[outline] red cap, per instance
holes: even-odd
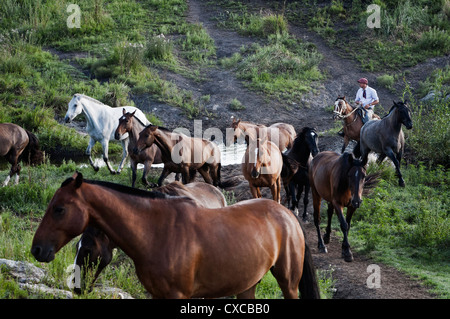
[[[362,78],[360,79],[356,82],[364,84],[368,84],[368,80],[366,78]]]

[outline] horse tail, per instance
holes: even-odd
[[[369,195],[374,188],[378,185],[380,176],[381,176],[381,172],[377,172],[366,176],[364,183],[363,190],[363,196],[365,196]]]
[[[311,252],[306,242],[305,243],[305,252],[302,277],[299,284],[299,288],[302,299],[320,299],[320,291],[317,278],[316,271],[314,266]]]
[[[301,297],[301,299],[320,299],[320,291],[318,282],[315,268],[313,262],[312,254],[307,243],[305,238],[305,251],[303,267],[303,272],[302,277],[299,284],[299,288]],[[305,233],[303,227],[299,221],[299,223],[302,229],[303,233]]]
[[[27,130],[25,130],[28,136],[29,140],[29,141],[22,154],[24,159],[28,162],[33,165],[35,164],[39,164],[43,163],[44,159],[44,153],[40,150],[39,141],[37,137],[34,134]]]

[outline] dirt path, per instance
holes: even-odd
[[[369,74],[361,70],[356,62],[338,56],[319,36],[300,26],[290,26],[289,31],[300,39],[313,42],[324,56],[320,68],[329,76],[317,94],[306,97],[299,103],[301,107],[288,108],[280,102],[268,99],[257,93],[248,90],[235,76],[232,72],[216,67],[206,70],[206,81],[199,84],[175,74],[167,74],[168,79],[187,89],[195,90],[200,95],[211,94],[209,106],[215,114],[214,118],[203,119],[203,129],[213,126],[225,129],[231,121],[230,116],[234,116],[260,123],[269,124],[280,121],[291,123],[298,129],[305,126],[314,126],[320,131],[325,131],[333,125],[330,113],[323,108],[332,103],[340,93],[353,97],[357,89],[356,80],[364,75],[371,81],[376,79],[376,74]],[[336,281],[334,298],[347,298],[351,299],[368,298],[433,298],[423,286],[393,268],[379,263],[381,279],[381,288],[371,290],[367,285],[367,280],[370,274],[367,270],[368,266],[376,262],[354,252],[355,261],[347,264],[341,257],[341,241],[334,234],[328,248],[329,254],[320,254],[317,250],[317,236],[313,223],[305,223],[306,234],[312,248],[316,266],[320,269],[333,270],[333,277]],[[218,58],[230,56],[243,45],[248,45],[257,40],[249,37],[240,36],[235,32],[217,28],[215,21],[211,20],[220,9],[198,0],[189,0],[189,8],[188,21],[201,23],[216,43]],[[241,174],[240,165],[222,167],[224,177],[235,181],[235,186],[229,189],[234,191],[237,201],[251,198],[247,183]],[[319,146],[321,150],[339,150],[342,142],[338,136],[321,138]],[[384,88],[378,88],[382,104],[388,109],[392,100],[399,97]],[[234,97],[238,98],[247,108],[241,111],[233,111],[228,108],[229,101]],[[180,120],[174,124],[171,116],[166,117],[158,113],[169,128],[175,124],[180,125]],[[192,127],[192,121],[184,121],[185,127]],[[263,190],[264,197],[270,197],[269,190]],[[312,207],[308,207],[310,218],[312,213]]]

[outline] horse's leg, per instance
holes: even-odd
[[[290,196],[291,207],[290,207],[293,212],[294,210],[294,214],[298,215],[298,201],[297,203],[295,199],[296,191],[296,185],[294,181],[292,179],[288,185]]]
[[[89,141],[87,149],[86,148],[85,154],[88,155],[89,160],[90,164],[97,173],[99,171],[99,167],[95,165],[93,160],[91,156],[91,151],[96,142],[92,137],[91,137]]]
[[[333,205],[337,213],[340,224],[341,230],[344,236],[342,246],[342,256],[346,262],[350,262],[353,261],[353,257],[348,240],[348,225],[343,215],[343,207],[338,204],[334,201]]]
[[[137,162],[135,162],[132,158],[130,161],[130,164],[132,172],[132,185],[130,185],[134,188],[135,187],[135,183],[137,175]]]
[[[345,153],[344,152],[347,147],[349,143],[349,139],[347,135],[345,135],[344,138],[344,142],[343,146],[341,150],[341,153]]]
[[[320,226],[321,217],[320,214],[321,198],[313,186],[310,188],[312,189],[313,197],[314,218],[314,224],[316,228],[318,237],[318,246],[319,252],[326,253],[327,253],[327,249],[324,243],[321,235]]]
[[[303,201],[304,205],[304,210],[302,218],[304,222],[305,221],[307,220],[307,209],[309,201],[309,197],[310,187],[309,182],[306,182],[304,186],[304,197]]]
[[[356,210],[354,207],[351,206],[347,208],[346,220],[348,227],[348,233],[351,227],[351,220],[353,215]]]
[[[255,293],[257,284],[247,290],[236,295],[236,298],[239,299],[255,299]]]
[[[378,165],[380,165],[386,157],[386,154],[379,154],[379,155],[376,162],[377,162]]]
[[[212,181],[210,174],[209,176],[209,171],[207,166],[203,166],[198,169],[198,170],[200,174],[201,174],[203,178],[206,183],[211,184],[213,183],[213,179]]]
[[[332,215],[333,217],[334,208],[332,204],[330,203],[328,203],[327,216],[328,216],[326,232],[324,236],[323,237],[325,244],[329,244],[330,241],[331,229]]]
[[[281,178],[279,175],[276,182],[277,186],[277,190],[276,191],[277,197],[277,201],[280,205],[281,203]]]
[[[260,187],[256,187],[257,193],[258,198],[262,198],[261,190]]]
[[[385,151],[385,153],[391,160],[394,164],[396,169],[396,174],[399,180],[399,186],[404,187],[405,187],[405,183],[400,170],[400,163],[391,148],[387,148]]]
[[[219,184],[219,178],[218,173],[219,165],[217,164],[213,165],[210,165],[209,168],[209,174],[212,179],[212,181],[213,185],[217,187]]]
[[[150,159],[144,162],[144,166],[142,178],[142,183],[147,186],[153,187],[157,187],[158,185],[154,183],[149,183],[147,179],[147,177],[148,175],[153,162],[153,159]]]
[[[111,166],[108,159],[109,142],[107,139],[103,139],[101,142],[101,143],[103,150],[103,159],[109,170],[111,174],[115,174],[117,173]]]
[[[278,199],[278,192],[277,181],[275,181],[270,187],[271,192],[273,200],[277,202],[279,202]]]
[[[122,159],[118,168],[117,173],[120,173],[124,166],[126,159],[128,156],[128,150],[129,138],[127,138],[121,141],[121,142],[123,150]]]
[[[253,198],[259,198],[258,195],[259,190],[258,188],[254,186],[249,183],[250,191]]]
[[[158,186],[161,186],[162,184],[162,183],[166,177],[170,174],[170,171],[165,167],[164,167],[162,172],[158,180]]]

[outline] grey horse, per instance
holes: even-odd
[[[405,141],[402,129],[402,123],[408,130],[412,129],[413,123],[411,117],[411,112],[406,103],[406,102],[394,102],[394,104],[390,110],[388,115],[380,120],[373,120],[368,122],[361,128],[360,137],[359,148],[364,165],[367,164],[369,152],[372,151],[379,154],[378,162],[382,162],[386,156],[389,157],[394,164],[396,169],[396,174],[399,180],[399,186],[404,187],[405,183],[400,172],[400,164],[404,149],[404,145]],[[357,145],[355,149],[359,146]]]

